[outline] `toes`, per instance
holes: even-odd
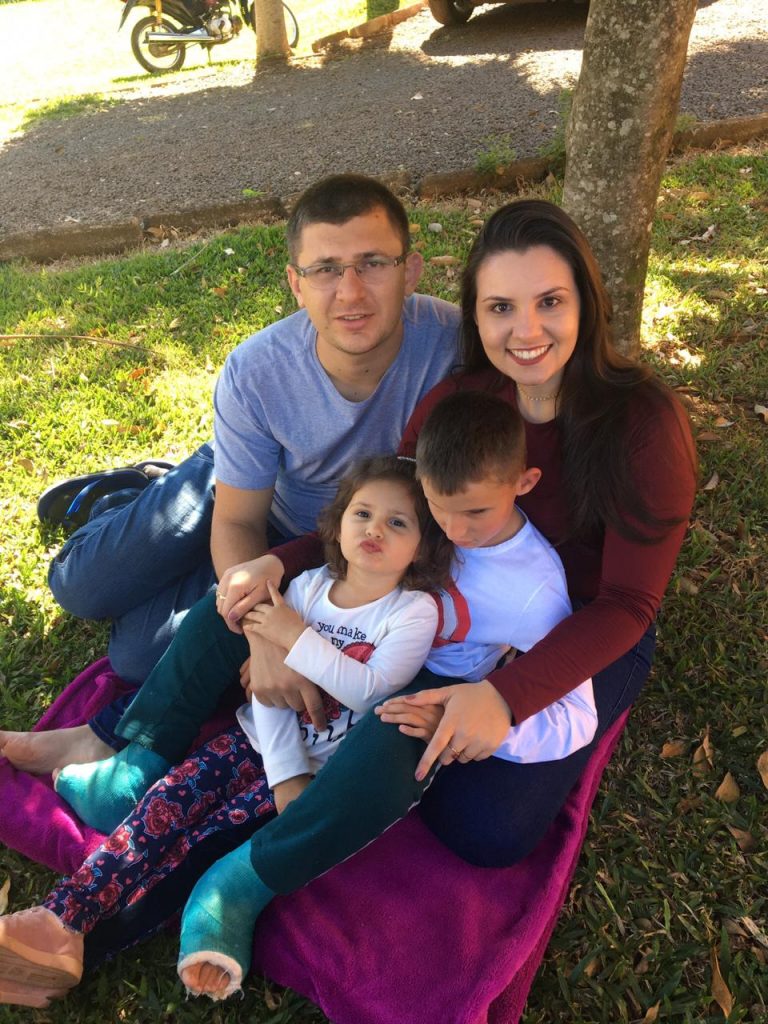
[[[203,962],[182,969],[179,976],[187,989],[196,996],[207,995],[212,998],[219,998],[223,997],[230,983],[230,976],[224,969],[216,965]]]

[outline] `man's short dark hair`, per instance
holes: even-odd
[[[409,250],[410,232],[408,216],[401,202],[383,183],[367,176],[349,173],[326,177],[308,188],[298,200],[287,222],[286,233],[290,259],[295,262],[298,257],[301,234],[308,225],[318,223],[343,224],[355,217],[364,215],[376,209],[384,210],[393,228],[401,238],[404,253]]]
[[[441,494],[452,495],[463,491],[471,483],[492,477],[500,481],[514,481],[526,467],[525,428],[518,410],[499,396],[479,391],[459,391],[442,399],[430,412],[419,433],[416,450],[417,477],[426,481]]]

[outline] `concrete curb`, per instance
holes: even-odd
[[[140,246],[154,236],[158,228],[174,230],[182,233],[207,228],[228,228],[239,224],[254,223],[270,217],[286,217],[296,195],[291,194],[283,197],[270,196],[175,211],[140,214],[128,221],[84,226],[70,225],[9,236],[0,240],[0,262],[15,260],[48,263],[67,257],[93,257],[116,254]],[[532,158],[513,162],[490,174],[471,170],[429,175],[417,181],[405,171],[383,179],[394,189],[407,189],[423,199],[432,199],[460,193],[492,189],[516,192],[529,183],[540,181],[557,168],[559,161],[547,158]],[[768,137],[768,112],[751,117],[728,119],[704,123],[674,135],[672,153],[679,153],[691,148],[716,148]]]

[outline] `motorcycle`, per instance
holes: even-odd
[[[188,46],[198,45],[210,52],[212,47],[228,42],[237,36],[246,22],[256,32],[254,0],[238,0],[240,15],[233,12],[231,0],[126,0],[119,27],[123,26],[130,12],[137,6],[144,6],[154,10],[154,14],[140,19],[133,27],[131,34],[131,48],[136,59],[143,68],[152,74],[175,71],[182,67]],[[299,37],[298,23],[291,9],[282,2],[289,45],[292,49],[297,45]]]

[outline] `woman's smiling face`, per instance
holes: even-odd
[[[536,246],[523,251],[508,250],[491,254],[480,265],[476,278],[477,294],[475,318],[485,353],[494,367],[533,394],[539,389],[550,392],[559,388],[564,368],[574,351],[578,338],[581,300],[570,266],[556,251],[547,246]]]

